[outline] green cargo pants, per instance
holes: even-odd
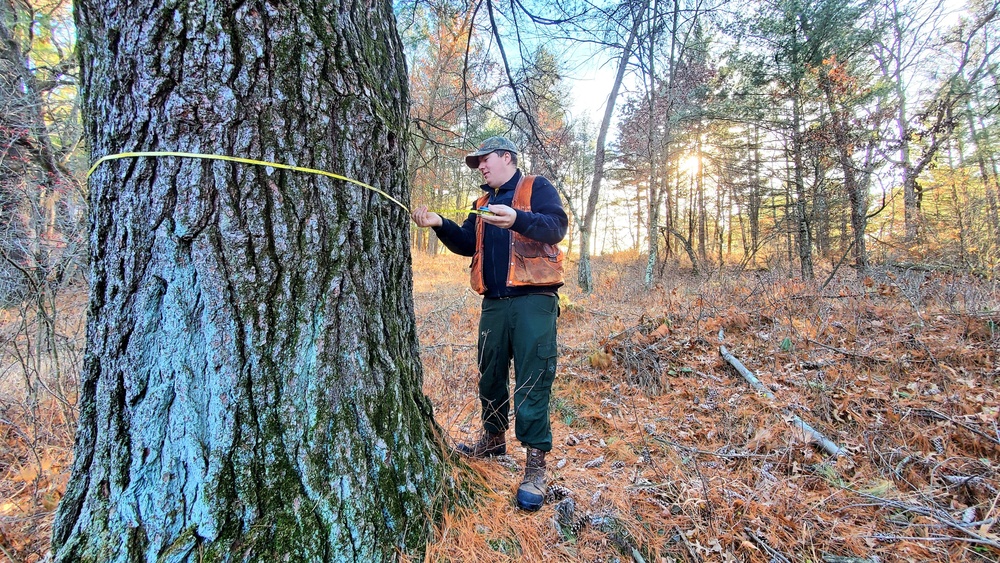
[[[515,297],[483,300],[478,339],[479,388],[484,429],[491,433],[501,433],[507,431],[510,416],[509,367],[513,359],[515,378],[513,399],[516,438],[526,446],[548,452],[553,447],[549,415],[549,406],[552,383],[556,374],[558,297],[554,295],[533,294]]]

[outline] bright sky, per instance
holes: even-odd
[[[582,74],[567,79],[573,101],[572,106],[573,117],[578,118],[588,114],[594,123],[599,123],[602,118],[614,78],[615,69],[609,68],[611,64],[601,67],[591,66],[578,69]]]
[[[597,51],[591,46],[584,45],[575,47],[563,54],[567,57],[563,60],[566,82],[569,86],[572,102],[571,109],[573,118],[589,116],[592,123],[599,124],[602,119],[617,69],[618,59],[609,57],[617,55]],[[631,89],[629,85],[634,82],[635,77],[629,74],[625,77],[616,102],[615,121],[622,103]]]
[[[573,47],[563,53],[566,73],[565,81],[570,85],[570,94],[573,99],[572,106],[572,117],[577,118],[589,115],[593,123],[600,124],[616,71],[617,59],[608,61],[608,53],[595,52],[592,47],[584,45]],[[965,0],[943,0],[943,11],[946,15],[942,23],[946,27],[956,24],[960,16],[968,11],[965,8]],[[634,90],[635,75],[627,73],[616,104],[615,121],[622,102],[628,95],[628,91]],[[610,133],[614,135],[614,126]]]

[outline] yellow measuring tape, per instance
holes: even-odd
[[[440,214],[467,214],[472,213],[482,215],[493,215],[493,213],[472,209],[446,209],[442,210],[437,210],[433,212]]]
[[[368,184],[342,175],[322,170],[279,163],[224,155],[168,151],[140,151],[118,153],[104,156],[97,160],[86,173],[87,179],[103,163],[108,161],[129,158],[154,157],[176,157],[215,160],[269,167],[305,173],[321,175],[351,183],[379,194],[396,204],[408,214],[412,214],[408,207],[384,191]],[[434,212],[439,214],[484,213],[478,210],[470,209],[447,209]]]
[[[113,160],[129,158],[152,157],[176,157],[226,161],[252,165],[269,167],[324,176],[351,183],[379,194],[391,201],[410,214],[409,208],[405,205],[384,191],[368,184],[348,177],[322,170],[279,163],[223,155],[166,151],[144,151],[142,152],[126,152],[107,155],[102,157],[94,163],[87,173],[88,178],[102,163]]]

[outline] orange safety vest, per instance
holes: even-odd
[[[564,254],[558,246],[533,240],[509,229],[510,239],[510,260],[507,279],[507,287],[526,286],[545,286],[563,284],[563,264]],[[484,294],[486,289],[483,279],[482,265],[484,222],[476,221],[476,244],[471,267],[471,286],[478,294]],[[520,180],[514,190],[512,208],[519,211],[531,212],[531,196],[535,176],[527,175]],[[476,201],[476,209],[488,204],[490,195],[486,193]]]

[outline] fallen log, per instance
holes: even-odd
[[[834,457],[847,453],[845,451],[795,414],[783,409],[785,413],[791,418],[793,424],[808,435],[824,450]],[[742,377],[758,392],[774,402],[776,396],[747,368],[723,346],[720,346],[720,354],[726,362],[733,366]]]

